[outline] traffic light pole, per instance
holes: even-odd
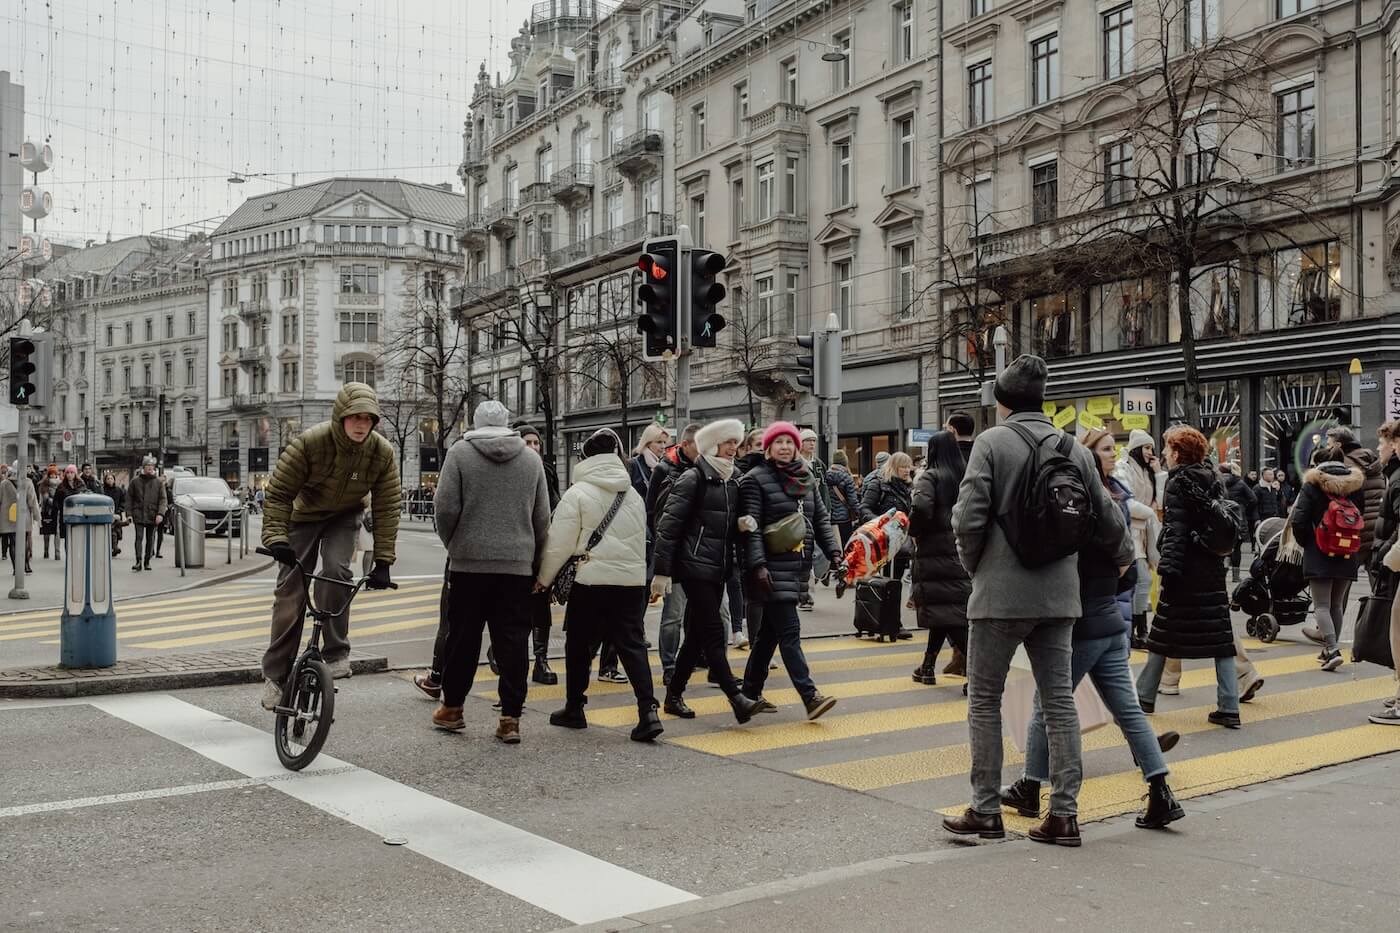
[[[27,548],[29,540],[31,519],[28,513],[28,485],[30,481],[28,476],[27,449],[29,430],[29,414],[26,408],[17,408],[18,438],[17,475],[13,478],[17,493],[15,541],[13,545],[14,571],[14,586],[7,598],[22,600],[28,599],[29,595],[25,588],[25,569],[28,558]],[[18,549],[26,549],[26,554],[22,559],[18,553]]]
[[[676,430],[681,432],[690,419],[691,367],[691,335],[690,278],[691,274],[689,253],[693,246],[689,226],[679,225],[677,232],[678,242],[677,283],[674,293],[677,297],[675,304],[676,311],[677,345],[676,399],[675,404]]]

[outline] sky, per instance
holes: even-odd
[[[54,213],[40,223],[40,231],[56,242],[78,243],[150,232],[227,216],[248,196],[333,175],[395,176],[430,183],[454,182],[461,152],[461,130],[479,66],[485,60],[492,75],[507,73],[509,42],[530,14],[531,0],[420,0],[414,3],[348,0],[6,0],[0,4],[0,68],[25,87],[25,138],[52,144],[56,165],[38,179],[54,195]],[[232,171],[254,176],[241,185],[227,183]]]

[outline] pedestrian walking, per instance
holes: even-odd
[[[694,433],[697,455],[694,466],[675,478],[656,521],[655,572],[651,584],[653,595],[664,595],[674,582],[685,590],[684,634],[666,690],[663,711],[682,718],[694,718],[695,714],[684,702],[684,692],[702,649],[707,659],[710,679],[726,694],[736,718],[741,724],[750,720],[759,704],[743,692],[728,663],[725,650],[725,630],[721,612],[725,597],[725,584],[736,558],[737,520],[740,512],[738,487],[733,457],[744,434],[742,423],[727,419],[710,423]]]
[[[862,491],[860,506],[862,523],[871,521],[893,508],[902,512],[908,517],[912,510],[912,459],[904,452],[895,452],[888,459],[877,477],[867,482]],[[890,562],[893,579],[902,579],[912,559],[912,540],[907,538],[900,551]]]
[[[111,550],[111,557],[118,557],[121,552],[122,528],[125,523],[124,516],[126,504],[126,496],[125,489],[117,484],[114,474],[110,471],[104,472],[101,493],[111,499],[113,503],[113,516]]]
[[[53,559],[60,560],[62,555],[62,539],[59,533],[57,512],[55,508],[55,499],[59,482],[52,474],[48,474],[40,481],[39,494],[41,507],[40,524],[40,532],[44,542],[44,559],[50,558],[50,544],[52,543]]]
[[[779,420],[768,427],[761,438],[766,460],[746,473],[739,482],[741,544],[746,577],[751,646],[744,676],[744,693],[758,702],[760,712],[775,712],[776,707],[761,697],[775,649],[780,652],[790,680],[802,699],[809,720],[814,720],[829,711],[837,701],[817,691],[801,643],[801,625],[797,610],[798,599],[810,569],[812,553],[820,547],[839,576],[846,572],[837,540],[816,488],[817,480],[798,453],[800,437],[794,424]]]
[[[653,421],[644,428],[631,458],[628,462],[628,468],[633,487],[645,501],[647,497],[653,473],[660,464],[670,441],[670,434],[664,425]]]
[[[543,461],[529,452],[521,435],[507,427],[509,412],[497,401],[485,401],[474,412],[472,429],[450,447],[443,464],[434,501],[437,534],[448,550],[450,573],[448,601],[449,626],[440,705],[431,718],[435,727],[454,732],[465,728],[462,708],[476,676],[483,632],[488,629],[500,672],[498,689],[502,712],[494,737],[506,744],[520,743],[519,722],[528,688],[531,593],[537,576],[550,522],[550,499]]]
[[[1392,667],[1396,672],[1397,686],[1395,694],[1386,700],[1380,710],[1369,717],[1371,723],[1387,725],[1400,725],[1400,652],[1400,612],[1396,611],[1397,572],[1400,568],[1400,549],[1395,546],[1400,535],[1400,446],[1400,421],[1386,421],[1377,430],[1378,443],[1377,452],[1387,482],[1377,520],[1370,573],[1373,581],[1373,598],[1390,600],[1390,639]]]
[[[1281,555],[1284,560],[1295,561],[1301,552],[1303,572],[1312,596],[1314,613],[1322,645],[1318,660],[1323,670],[1332,672],[1342,665],[1343,659],[1338,645],[1347,599],[1361,563],[1366,474],[1352,463],[1342,448],[1337,446],[1325,450],[1321,461],[1304,474],[1304,484],[1289,520],[1290,541],[1286,541]]]
[[[1186,425],[1175,425],[1163,435],[1164,456],[1169,473],[1164,496],[1164,525],[1160,540],[1161,587],[1157,614],[1153,619],[1147,642],[1149,656],[1137,680],[1138,701],[1146,714],[1155,712],[1155,699],[1167,659],[1213,659],[1217,678],[1217,709],[1209,714],[1210,723],[1238,730],[1240,723],[1234,635],[1232,630],[1223,558],[1203,546],[1199,539],[1209,531],[1213,503],[1226,496],[1218,474],[1206,463],[1207,440],[1198,430]]]
[[[1374,541],[1376,524],[1387,483],[1383,471],[1383,465],[1377,453],[1361,445],[1350,428],[1343,426],[1335,426],[1328,431],[1329,445],[1342,451],[1343,457],[1342,462],[1361,471],[1363,475],[1362,495],[1364,528],[1362,534],[1360,550],[1357,555],[1358,566],[1369,567]]]
[[[1043,413],[1048,370],[1043,358],[1023,354],[997,377],[993,391],[1003,423],[977,436],[952,515],[959,557],[970,575],[968,668],[972,803],[963,815],[943,820],[944,829],[955,834],[1001,839],[1002,697],[1014,653],[1024,645],[1039,692],[1047,730],[1049,773],[1052,786],[1049,816],[1029,833],[1034,842],[1078,846],[1077,797],[1082,778],[1080,726],[1071,686],[1073,624],[1082,614],[1078,574],[1078,549],[1086,540],[1115,541],[1120,535],[1116,506],[1100,481],[1092,453],[1053,425]],[[1028,462],[1059,466],[1039,472],[1062,483],[1054,497],[1043,483],[1023,486]],[[1133,563],[1131,540],[1123,536],[1113,559],[1118,567]],[[1069,490],[1074,510],[1052,508]],[[1043,510],[1032,516],[1022,506],[1027,500],[1042,503]]]
[[[1118,517],[1118,534],[1106,540],[1095,539],[1079,552],[1078,569],[1082,613],[1072,630],[1071,682],[1075,688],[1087,674],[1120,729],[1148,787],[1148,807],[1136,820],[1138,828],[1162,828],[1186,815],[1167,784],[1168,769],[1162,754],[1179,741],[1179,733],[1169,732],[1157,737],[1138,703],[1129,663],[1129,623],[1119,610],[1117,596],[1126,576],[1135,574],[1135,567],[1116,563],[1125,537],[1131,543],[1130,490],[1113,476],[1117,460],[1115,439],[1110,431],[1102,428],[1090,430],[1081,441],[1095,456],[1097,476],[1116,506],[1112,513]],[[1040,788],[1049,778],[1048,744],[1044,719],[1037,696],[1027,734],[1025,764],[1021,778],[1001,791],[1003,804],[1030,818],[1040,815]]]
[[[945,430],[934,433],[927,445],[929,467],[914,479],[909,534],[915,545],[912,570],[913,584],[912,593],[918,627],[928,631],[928,641],[923,661],[913,672],[914,683],[936,685],[936,661],[945,640],[966,657],[968,624],[967,607],[972,588],[971,580],[959,558],[952,526],[952,511],[967,466],[953,433]]]
[[[844,450],[836,450],[832,455],[832,464],[827,471],[825,479],[830,493],[832,523],[837,529],[838,541],[843,547],[850,537],[860,513],[860,496],[856,489],[855,480],[850,471],[848,456]]]
[[[1152,573],[1156,566],[1156,546],[1160,530],[1160,517],[1167,474],[1160,467],[1151,435],[1139,428],[1130,433],[1125,458],[1117,462],[1115,477],[1130,493],[1131,531],[1135,553],[1136,581],[1131,600],[1131,648],[1144,649],[1146,644]]]
[[[13,568],[17,558],[17,531],[19,527],[18,514],[19,489],[14,482],[9,464],[0,463],[0,560],[10,558]]]
[[[1272,468],[1265,468],[1261,473],[1260,481],[1254,488],[1257,513],[1260,522],[1272,518],[1281,518],[1286,517],[1286,512],[1283,506],[1281,486],[1277,480],[1277,472]]]
[[[1225,497],[1234,503],[1240,520],[1239,529],[1234,547],[1229,557],[1232,583],[1238,583],[1240,579],[1240,567],[1242,560],[1242,548],[1244,543],[1250,536],[1258,521],[1257,499],[1254,492],[1241,476],[1238,463],[1222,463],[1218,468]]]
[[[632,684],[638,707],[638,723],[630,735],[634,741],[652,741],[662,733],[644,636],[646,569],[646,518],[644,498],[635,491],[619,437],[606,427],[592,434],[582,445],[583,458],[573,470],[574,482],[561,498],[550,523],[535,589],[545,599],[559,572],[571,558],[578,557],[573,585],[568,595],[565,613],[566,705],[549,716],[551,725],[579,729],[587,727],[585,711],[591,664],[601,642],[612,645]]]
[[[163,523],[168,504],[165,484],[155,473],[155,458],[147,455],[143,460],[140,474],[132,479],[128,488],[127,504],[135,530],[133,571],[149,570],[158,526]]]
[[[879,477],[892,455],[886,451],[879,451],[875,457],[875,466],[873,470],[863,476],[860,483],[860,490],[863,495],[866,488],[875,480]]]
[[[87,492],[95,494],[102,494],[102,485],[97,476],[94,468],[91,463],[85,463],[81,465],[79,478]]]
[[[748,649],[751,642],[747,598],[744,592],[742,559],[736,560],[726,583],[727,599],[731,625],[730,645],[740,650]],[[746,473],[764,462],[762,443],[763,430],[754,428],[748,432],[738,448],[735,459],[736,477],[741,480]]]
[[[67,547],[64,505],[68,497],[89,492],[79,476],[78,467],[73,464],[68,464],[63,470],[63,478],[54,493],[54,509],[57,521],[57,536]]]
[[[827,468],[817,455],[818,436],[815,431],[809,428],[803,428],[800,432],[801,442],[799,453],[807,464],[815,479],[817,495],[821,500],[829,516],[831,512],[831,493],[826,481]],[[819,548],[813,555],[812,577],[804,581],[804,587],[797,606],[804,611],[813,611],[814,603],[811,595],[810,584],[813,578],[821,582],[825,585],[829,584],[829,565]]]
[[[532,624],[531,629],[534,663],[530,679],[535,683],[551,686],[558,684],[558,676],[550,667],[548,657],[550,632],[552,627],[552,612],[549,596],[545,593],[535,593],[530,596]],[[515,426],[527,448],[544,463],[542,437],[537,429],[527,422],[517,422]],[[560,500],[557,476],[548,464],[544,464],[547,486],[550,491],[551,514]],[[608,645],[607,652],[611,654],[612,668],[615,673],[617,656]],[[555,477],[551,484],[550,477]]]
[[[269,643],[261,662],[264,677],[263,708],[272,711],[280,700],[283,682],[291,672],[301,641],[307,599],[301,572],[314,573],[320,554],[320,575],[348,583],[353,579],[352,563],[368,498],[373,515],[373,566],[366,586],[372,590],[390,587],[390,566],[395,562],[401,495],[396,456],[387,439],[373,430],[381,418],[378,396],[367,383],[346,382],[334,401],[331,418],[299,434],[282,450],[268,482],[260,540],[282,566],[275,584]],[[344,587],[328,582],[314,582],[316,605],[345,607],[324,626],[322,653],[334,679],[351,677],[348,604]]]
[[[646,500],[649,528],[654,538],[662,508],[675,480],[693,467],[695,459],[699,454],[695,444],[695,436],[701,426],[697,422],[685,425],[678,436],[676,445],[667,449],[654,469],[648,487]],[[674,670],[682,636],[686,594],[683,588],[673,586],[663,597],[658,640],[658,648],[663,670],[663,684],[668,684]]]

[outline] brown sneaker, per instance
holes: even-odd
[[[432,714],[432,722],[435,727],[447,731],[459,731],[465,728],[462,706],[451,707],[439,705]]]
[[[432,679],[432,671],[413,675],[412,684],[427,698],[435,700],[439,699],[441,694],[441,683]]]
[[[519,717],[501,716],[499,722],[498,728],[495,733],[495,737],[500,741],[506,744],[519,744],[521,740],[519,728]]]

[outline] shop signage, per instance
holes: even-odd
[[[1363,372],[1360,376],[1360,380],[1359,387],[1361,391],[1377,391],[1379,387],[1375,372]]]
[[[912,428],[908,430],[908,446],[918,446],[927,447],[930,439],[934,433],[934,429]]]
[[[1103,428],[1104,424],[1103,420],[1097,415],[1088,410],[1079,413],[1078,418],[1078,424],[1087,431],[1096,430]]]
[[[1151,420],[1149,416],[1144,414],[1125,414],[1121,419],[1122,426],[1128,430],[1150,430],[1151,424]]]
[[[1151,416],[1156,414],[1156,390],[1149,388],[1125,388],[1120,391],[1122,395],[1121,410],[1126,416],[1135,414]]]
[[[1386,420],[1400,419],[1400,369],[1390,369],[1385,371],[1385,406]]]
[[[1110,415],[1113,411],[1116,400],[1110,396],[1102,396],[1088,399],[1086,403],[1086,410],[1089,414],[1100,417]]]
[[[1054,426],[1058,428],[1063,429],[1072,424],[1075,420],[1078,413],[1076,407],[1072,405],[1062,409],[1051,419]]]

